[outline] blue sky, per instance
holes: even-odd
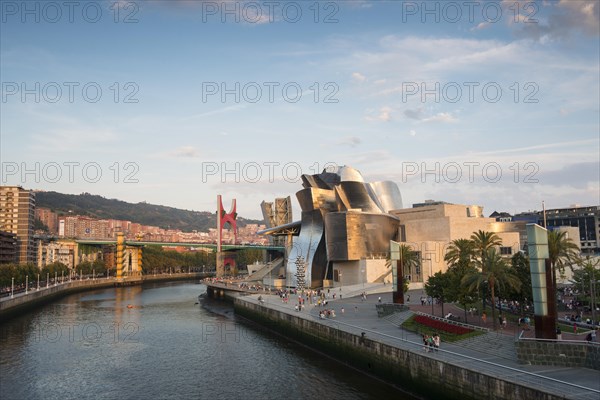
[[[260,217],[259,202],[293,194],[301,188],[298,173],[314,173],[328,165],[350,165],[360,170],[367,180],[392,180],[399,184],[405,206],[428,199],[483,205],[486,215],[495,210],[515,212],[541,208],[543,199],[548,208],[600,204],[599,3],[595,1],[548,1],[418,2],[396,1],[285,2],[113,1],[75,2],[71,10],[61,2],[2,2],[0,68],[2,85],[1,132],[2,184],[19,184],[28,188],[74,193],[88,192],[132,202],[147,202],[194,210],[213,210],[217,193],[238,200],[238,212],[245,217]]]

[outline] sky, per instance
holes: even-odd
[[[269,1],[2,1],[0,33],[1,116],[0,129],[1,184],[76,194],[86,192],[135,203],[144,202],[200,211],[215,211],[217,194],[222,194],[226,210],[235,197],[241,217],[261,218],[260,201],[292,196],[302,188],[300,176],[346,165],[359,169],[366,181],[390,180],[398,183],[405,208],[428,199],[483,206],[486,216],[495,210],[513,213],[550,208],[600,204],[600,3],[596,1]],[[300,209],[294,200],[294,219],[300,219]]]

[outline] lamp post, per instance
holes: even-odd
[[[38,272],[37,277],[37,290],[41,289],[40,288],[40,275]]]
[[[28,291],[28,274],[26,277],[26,287],[25,292],[27,295]]]
[[[55,279],[54,286],[57,286],[57,271],[55,271]]]
[[[46,288],[50,287],[49,286],[49,273],[47,273],[47,277],[46,282],[47,283]]]
[[[430,257],[428,258],[423,258],[424,261],[429,261],[430,265],[430,273],[429,278],[431,279],[432,275],[433,277],[432,270],[432,258]],[[434,305],[433,296],[430,296],[431,299],[432,313],[430,314],[434,315]]]
[[[11,288],[11,298],[15,297],[14,296],[14,277],[12,277]]]
[[[596,287],[596,278],[593,270],[592,269],[592,274],[590,274],[590,304],[592,320],[592,324],[593,326],[597,325],[597,322],[595,318],[595,312],[596,304],[595,299],[596,295],[595,291]]]
[[[62,270],[61,273],[61,283],[64,283],[64,270]]]

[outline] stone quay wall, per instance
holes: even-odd
[[[591,369],[600,370],[600,343],[575,342],[527,339],[520,339],[517,343],[517,355],[520,362],[525,364],[589,368]]]
[[[234,299],[234,308],[236,313],[257,323],[261,326],[272,330],[359,369],[392,383],[399,383],[410,392],[429,398],[460,399],[496,399],[519,400],[523,399],[554,400],[562,397],[483,373],[466,365],[460,366],[430,357],[418,352],[398,348],[361,335],[354,334],[305,318],[270,308],[266,306],[247,301],[242,296]]]

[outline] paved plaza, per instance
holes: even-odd
[[[375,284],[366,284],[330,289],[328,303],[325,307],[306,303],[302,311],[296,311],[295,307],[298,303],[298,296],[290,295],[288,303],[284,303],[279,296],[272,294],[251,294],[243,299],[258,303],[261,295],[263,305],[323,323],[351,333],[360,335],[363,331],[368,338],[435,358],[470,369],[486,372],[492,375],[532,387],[536,387],[572,399],[600,399],[600,372],[593,369],[525,365],[517,363],[515,339],[522,329],[513,323],[509,323],[506,328],[454,343],[442,343],[438,352],[424,352],[421,335],[401,329],[400,324],[415,311],[425,312],[431,314],[431,305],[421,305],[420,298],[423,294],[420,290],[410,291],[410,310],[383,317],[377,316],[376,305],[381,297],[381,303],[392,303],[391,285]],[[468,323],[492,328],[490,317],[484,325],[478,316],[468,317]],[[453,305],[445,304],[443,312],[463,316],[464,312]],[[321,319],[318,312],[326,308],[335,311],[335,317]],[[441,306],[434,305],[434,315],[442,316]],[[563,339],[575,339],[575,336],[563,334]],[[367,292],[366,301],[361,296],[362,292]]]

